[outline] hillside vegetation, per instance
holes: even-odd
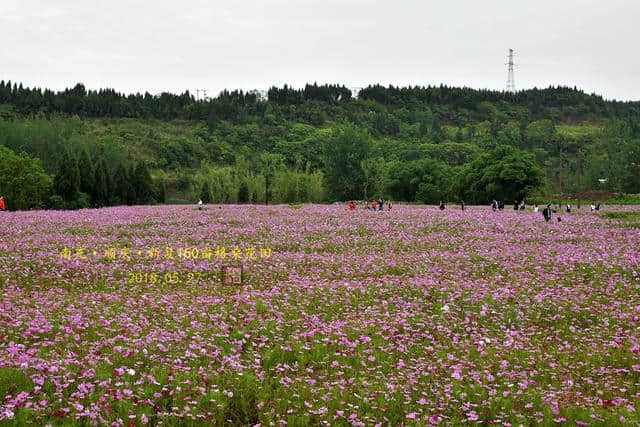
[[[594,190],[640,194],[640,103],[608,101],[599,96],[564,87],[522,91],[515,94],[440,86],[405,88],[371,86],[359,92],[357,100],[346,87],[308,85],[304,89],[270,88],[268,102],[251,93],[223,91],[217,98],[197,102],[191,94],[123,95],[111,90],[87,91],[82,84],[58,93],[0,81],[0,144],[9,150],[0,172],[0,189],[12,209],[47,207],[62,208],[160,202],[193,202],[248,203],[319,202],[377,197],[424,203],[464,200],[470,203],[485,203],[493,197],[509,201],[538,195],[559,194],[569,195]],[[17,185],[8,163],[28,158],[35,161],[43,181],[37,197],[17,199]]]

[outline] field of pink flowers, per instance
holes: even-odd
[[[128,207],[70,212],[4,212],[0,218],[0,424],[224,425],[360,425],[498,424],[634,425],[640,418],[640,219],[632,214],[614,220],[591,212],[564,214],[561,222],[544,223],[541,213],[508,211],[494,213],[488,207],[448,208],[397,206],[392,212],[350,211],[335,206],[210,206],[202,212],[191,206]],[[243,264],[243,286],[223,286],[218,275],[221,264]]]

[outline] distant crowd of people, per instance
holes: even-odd
[[[382,199],[375,200],[375,199],[368,202],[366,201],[349,201],[347,204],[347,208],[352,211],[358,209],[358,206],[361,206],[361,209],[370,210],[383,211],[386,204],[387,210],[392,210],[393,206],[392,202],[388,199],[386,202]],[[437,207],[441,210],[445,210],[446,206],[444,202],[440,201]],[[460,201],[461,210],[465,211],[465,206],[464,201]]]
[[[365,201],[351,201],[347,204],[348,210],[356,210],[359,204],[363,209],[380,211],[384,211],[385,201],[381,198],[377,200]],[[543,212],[543,216],[548,223],[551,219],[552,215],[560,211],[560,207],[557,203],[552,205],[548,203]],[[493,199],[491,203],[491,208],[494,212],[504,210],[504,202]],[[513,209],[516,211],[526,209],[526,205],[524,200],[518,201],[514,201]],[[0,194],[0,211],[5,211],[6,209],[4,196]],[[600,204],[594,201],[590,206],[592,212],[600,210]],[[387,210],[392,210],[393,206],[391,200],[386,200]],[[439,210],[445,210],[446,206],[444,202],[439,201]],[[197,203],[198,209],[201,210],[204,208],[201,198]],[[565,208],[567,213],[571,213],[572,209],[571,205],[567,204]],[[461,210],[465,211],[465,203],[461,199],[460,204]],[[535,213],[540,212],[537,203],[533,209]],[[556,217],[560,223],[561,217]],[[577,207],[580,208],[579,202]]]
[[[363,209],[367,210],[384,211],[385,202],[388,210],[392,210],[392,205],[391,201],[384,201],[383,199],[373,200],[369,201],[349,201],[347,205],[348,210],[352,211],[357,210],[359,206]],[[562,221],[561,216],[557,215],[561,210],[560,204],[547,204],[542,211],[543,217],[547,222],[551,221],[553,215],[555,214],[558,222]],[[504,210],[505,206],[504,201],[493,199],[491,203],[491,208],[494,212]],[[513,206],[514,211],[522,211],[526,210],[527,206],[524,200],[515,200]],[[593,202],[591,205],[591,211],[600,211],[600,204]],[[441,200],[438,204],[438,210],[446,210],[446,204]],[[566,213],[571,213],[573,209],[571,203],[564,206]],[[462,199],[460,202],[460,210],[465,211],[465,204]],[[538,213],[540,209],[536,203],[533,208],[533,212]],[[581,206],[578,202],[578,208]]]
[[[551,221],[552,215],[557,214],[562,210],[559,204],[555,203],[556,204],[547,204],[542,213],[545,220],[547,222]],[[491,207],[494,212],[500,210],[504,210],[504,202],[495,200],[492,200]],[[513,209],[516,211],[526,209],[526,205],[524,200],[518,201],[514,201]],[[591,205],[591,211],[600,211],[600,203],[593,202]],[[566,204],[565,209],[566,213],[572,213],[572,204]],[[539,208],[537,204],[532,208],[535,213],[539,213]],[[561,223],[562,219],[561,216],[557,215],[557,221]],[[580,204],[578,202],[578,208],[580,208]]]
[[[352,211],[357,209],[359,204],[363,210],[367,210],[382,211],[384,210],[385,202],[382,198],[377,200],[374,199],[368,202],[366,201],[350,201],[347,205],[348,209]],[[388,210],[392,210],[393,206],[391,201],[387,199],[386,204]]]

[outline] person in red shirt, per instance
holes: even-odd
[[[354,202],[355,201],[351,201],[348,205],[348,209],[351,210],[355,210],[356,208],[356,206]]]
[[[4,211],[5,210],[5,206],[4,197],[2,196],[0,196],[0,211]]]
[[[388,210],[391,210],[392,208],[392,203],[389,199],[388,204]]]

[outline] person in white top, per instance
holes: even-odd
[[[203,203],[201,199],[200,199],[197,204],[198,205],[198,209],[201,210],[202,210],[203,206]]]

